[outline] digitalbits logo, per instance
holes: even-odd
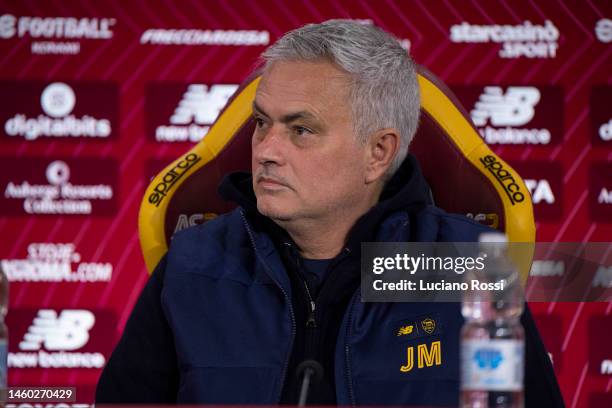
[[[198,142],[204,137],[238,87],[238,85],[228,84],[216,84],[212,85],[198,84],[189,84],[185,90],[185,85],[152,83],[147,86],[145,108],[147,119],[147,133],[150,138],[160,142]]]
[[[464,106],[471,107],[470,114],[472,121],[488,144],[523,145],[546,145],[558,143],[562,134],[562,101],[560,88],[548,86],[539,87],[533,86],[486,86],[482,87],[470,86],[455,86],[454,90]]]
[[[33,141],[46,138],[97,139],[107,139],[113,136],[117,114],[117,93],[116,86],[112,84],[82,83],[69,84],[62,82],[56,82],[48,84],[27,81],[21,82],[1,81],[0,89],[7,94],[20,95],[16,100],[6,98],[0,101],[0,119],[4,124],[2,131],[5,137],[13,139],[21,137],[28,141]]]
[[[51,84],[45,88],[41,95],[41,107],[46,114],[52,117],[57,118],[63,117],[71,113],[76,103],[76,97],[72,88],[64,83],[57,82]]]

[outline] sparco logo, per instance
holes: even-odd
[[[596,36],[599,41],[603,43],[607,43],[612,42],[612,20],[605,18],[599,20],[596,24],[594,31]]]
[[[177,162],[178,163],[163,175],[162,181],[155,185],[154,190],[149,196],[148,201],[157,207],[163,201],[166,196],[172,189],[176,182],[180,180],[193,166],[201,160],[201,157],[194,153],[190,153]]]
[[[40,105],[44,113],[34,117],[28,117],[23,113],[17,113],[5,122],[4,129],[6,135],[23,137],[29,141],[38,139],[39,137],[106,138],[110,136],[112,131],[111,120],[104,118],[100,119],[87,115],[79,117],[72,114],[77,101],[75,93],[72,87],[65,83],[55,82],[45,87],[40,96]]]
[[[18,346],[19,352],[8,354],[8,366],[16,368],[33,368],[37,367],[46,368],[102,368],[105,362],[105,357],[100,353],[72,352],[85,346],[89,340],[89,333],[95,322],[95,316],[91,311],[79,309],[75,310],[63,310],[59,314],[54,310],[44,309],[39,311],[24,335]]]
[[[493,156],[489,155],[480,158],[480,161],[483,165],[495,178],[504,190],[512,205],[523,202],[525,198],[524,194],[520,190],[520,186],[516,182],[513,174],[504,167],[504,165]]]
[[[502,44],[498,55],[502,58],[555,58],[558,47],[559,31],[551,21],[546,20],[544,25],[532,24],[529,20],[517,25],[476,25],[465,22],[450,27],[450,41],[458,43],[495,43]]]
[[[9,181],[4,190],[4,198],[10,200],[23,200],[23,209],[28,214],[91,214],[94,200],[111,200],[114,195],[113,187],[108,184],[97,184],[93,185],[73,184],[69,181],[71,177],[71,170],[67,163],[61,160],[55,160],[47,165],[45,172],[47,184],[31,184],[27,181],[17,182]]]
[[[169,118],[169,125],[165,124],[155,127],[155,140],[162,142],[176,142],[183,141],[198,142],[208,133],[210,126],[217,118],[221,110],[238,87],[238,85],[213,85],[209,87],[203,84],[191,84],[184,93],[180,101],[172,113]]]

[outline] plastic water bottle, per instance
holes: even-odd
[[[504,291],[466,291],[462,305],[462,312],[465,322],[461,332],[461,386],[460,403],[462,407],[479,408],[519,408],[524,406],[523,382],[525,354],[524,330],[520,322],[520,317],[523,310],[523,294],[517,269],[510,261],[507,254],[507,240],[504,234],[492,232],[483,234],[479,237],[481,255],[486,253],[485,270],[480,272],[470,271],[467,278],[492,283],[504,280]]]
[[[1,401],[5,401],[7,394],[7,367],[8,345],[8,330],[5,323],[5,319],[8,309],[8,302],[9,286],[7,277],[2,268],[0,266],[0,395]]]

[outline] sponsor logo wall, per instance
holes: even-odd
[[[612,142],[612,105],[609,103],[612,99],[612,86],[601,85],[593,86],[589,102],[590,102],[591,135],[592,143],[596,146],[608,147],[609,149]]]
[[[522,177],[529,192],[534,206],[535,219],[539,221],[553,222],[559,220],[563,215],[563,187],[562,176],[564,172],[562,167],[559,163],[547,161],[531,161],[519,162],[511,161],[510,164]]]
[[[501,158],[520,173],[533,200],[538,241],[610,241],[612,236],[612,70],[612,4],[593,1],[578,5],[558,0],[532,1],[446,2],[444,7],[426,2],[315,2],[279,3],[273,0],[235,4],[217,0],[184,4],[161,0],[143,12],[138,2],[122,2],[109,8],[93,2],[0,2],[0,234],[0,263],[11,284],[9,315],[9,385],[56,385],[77,386],[77,407],[92,404],[97,377],[116,342],[147,277],[138,241],[137,224],[139,206],[151,177],[177,158],[184,157],[182,167],[193,163],[184,155],[190,146],[204,138],[225,104],[257,63],[257,56],[283,33],[306,23],[348,16],[364,24],[375,23],[395,34],[418,62],[449,84],[484,139]],[[612,333],[609,304],[531,304],[568,406],[586,406],[610,402],[612,360],[606,340]],[[541,263],[531,269],[538,279],[562,279],[566,265]],[[149,199],[161,201],[185,168],[174,167]],[[214,218],[216,214],[181,214],[174,231]],[[610,268],[597,271],[596,288],[610,288]],[[491,160],[482,165],[500,179],[502,169]],[[494,226],[496,214],[471,214]],[[515,180],[502,179],[509,194],[515,193]]]
[[[606,162],[592,162],[589,173],[590,177],[589,200],[589,205],[592,218],[597,221],[608,222],[612,222],[612,162],[608,161]]]
[[[563,124],[563,97],[561,87],[512,85],[508,86],[457,86],[453,88],[460,100],[469,112],[471,118],[480,133],[489,145],[556,145],[562,140]]]
[[[18,158],[8,157],[0,160],[4,168],[0,177],[0,184],[4,193],[0,201],[0,208],[5,215],[113,215],[117,209],[117,164],[115,160],[94,158],[88,159]]]
[[[106,361],[106,356],[110,350],[109,342],[104,340],[105,332],[110,329],[116,324],[116,320],[112,314],[106,311],[93,311],[85,309],[65,309],[61,310],[47,309],[36,310],[12,310],[7,323],[11,328],[9,342],[14,345],[8,355],[8,369],[23,370],[68,368],[73,369],[99,369],[103,367]]]
[[[27,255],[21,258],[0,260],[0,265],[10,282],[72,282],[76,283],[95,282],[108,282],[112,279],[113,265],[108,262],[89,262],[78,252],[73,243],[30,243],[27,247]]]
[[[0,39],[7,40],[16,39],[29,42],[31,54],[53,54],[76,55],[81,51],[81,40],[107,40],[113,38],[113,27],[116,23],[116,18],[84,17],[36,16],[25,15],[3,14],[0,18]]]
[[[70,139],[76,140],[85,138],[96,139],[113,139],[117,133],[118,90],[114,83],[73,83],[57,82],[47,83],[36,81],[0,81],[0,91],[4,94],[12,97],[0,99],[0,121],[2,125],[1,136],[7,139],[33,141],[47,138]]]
[[[152,83],[146,87],[145,96],[145,109],[147,132],[148,137],[158,142],[198,142],[205,136],[223,108],[239,86],[232,84],[214,84],[210,85],[194,83],[190,84],[174,84]]]

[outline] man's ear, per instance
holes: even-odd
[[[385,128],[379,130],[372,134],[368,140],[366,148],[367,160],[365,176],[365,180],[366,184],[374,182],[382,178],[390,166],[393,160],[399,152],[400,142],[399,132],[393,128]]]

